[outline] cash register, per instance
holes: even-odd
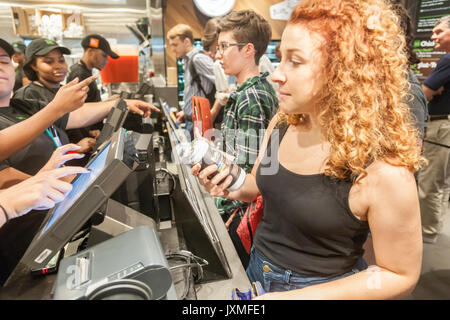
[[[140,297],[146,299],[177,299],[167,262],[162,250],[156,230],[148,226],[144,226],[133,229],[69,257],[62,259],[58,271],[54,299],[104,299],[111,298],[110,290],[122,298],[130,294],[130,288],[140,288]],[[136,159],[125,148],[127,133],[125,129],[120,129],[98,149],[96,153],[86,166],[91,172],[76,177],[72,184],[72,189],[63,201],[59,203],[49,212],[40,229],[22,258],[19,265],[31,269],[45,268],[47,264],[72,238],[101,205],[107,201],[111,195],[137,166]]]
[[[125,101],[122,99],[118,99],[118,101],[114,104],[109,113],[104,123],[101,131],[99,136],[96,141],[96,145],[94,150],[97,150],[103,143],[111,138],[114,133],[122,127],[128,114],[128,108]]]

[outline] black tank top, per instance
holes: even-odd
[[[305,276],[336,276],[349,272],[364,252],[362,248],[368,233],[368,223],[357,219],[350,210],[348,199],[352,182],[334,179],[322,174],[303,175],[294,173],[283,167],[278,160],[278,148],[273,150],[273,159],[271,148],[271,141],[281,141],[288,128],[288,124],[281,124],[278,130],[273,130],[266,152],[256,173],[256,182],[264,200],[264,214],[255,234],[254,245],[256,250],[270,262],[282,268],[290,270]],[[267,174],[269,167],[278,166],[275,174]]]

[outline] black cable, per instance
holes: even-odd
[[[82,230],[81,230],[70,239],[69,242],[73,242],[81,239],[88,235],[91,230],[91,228],[90,226],[86,228]]]
[[[190,285],[190,280],[192,273],[192,268],[195,266],[198,272],[197,281],[203,280],[203,266],[210,264],[206,260],[197,256],[186,250],[184,250],[174,253],[169,253],[165,256],[168,260],[173,259],[179,259],[184,261],[185,263],[180,265],[176,265],[169,268],[170,271],[180,268],[186,268],[185,285],[183,293],[179,300],[184,300],[189,293]]]
[[[169,192],[169,196],[172,195],[172,194],[176,188],[176,179],[173,174],[169,172],[166,168],[159,168],[155,170],[155,174],[156,176],[156,172],[164,172],[164,176],[161,178],[157,178],[158,181],[163,181],[168,174],[171,179],[172,179],[172,183],[173,182]]]

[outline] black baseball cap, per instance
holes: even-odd
[[[58,49],[64,54],[71,54],[71,51],[67,48],[59,45],[59,44],[52,40],[46,39],[35,39],[27,47],[25,52],[27,63],[32,60],[33,57],[38,56],[44,56],[54,49]]]
[[[12,45],[16,53],[25,53],[26,47],[26,45],[22,42],[13,42]]]
[[[97,34],[90,34],[92,35],[88,35],[82,40],[81,44],[84,49],[89,48],[101,49],[103,51],[109,56],[114,59],[120,58],[119,57],[119,55],[112,51],[110,46],[107,40],[101,36]]]
[[[46,39],[35,39],[28,45],[25,51],[26,62],[23,67],[24,72],[30,80],[33,80],[35,72],[31,68],[30,64],[33,60],[34,57],[44,56],[54,49],[59,49],[62,54],[71,54],[71,52],[68,48],[61,46],[56,42],[52,40]]]
[[[8,54],[10,58],[15,52],[14,48],[6,41],[0,38],[0,47],[5,50],[7,54]]]

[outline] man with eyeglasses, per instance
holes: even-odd
[[[250,10],[233,11],[219,22],[219,33],[216,57],[220,62],[225,74],[236,77],[237,85],[236,91],[231,94],[223,110],[224,114],[221,130],[223,138],[224,151],[235,156],[237,165],[250,174],[256,160],[265,129],[276,112],[278,104],[277,96],[274,89],[267,79],[268,73],[260,73],[258,67],[261,57],[265,52],[270,41],[272,32],[269,23],[261,16]],[[248,263],[248,256],[236,232],[237,228],[248,204],[235,200],[217,197],[214,200],[219,212],[226,223],[231,239],[245,268]]]
[[[168,31],[167,38],[169,46],[176,56],[176,58],[182,58],[184,73],[184,85],[183,100],[184,104],[181,111],[176,114],[176,119],[178,123],[186,122],[186,130],[190,133],[190,137],[194,138],[193,132],[192,111],[192,96],[212,97],[212,103],[215,92],[214,62],[209,55],[200,53],[199,49],[193,46],[194,41],[192,28],[184,24],[178,24]]]

